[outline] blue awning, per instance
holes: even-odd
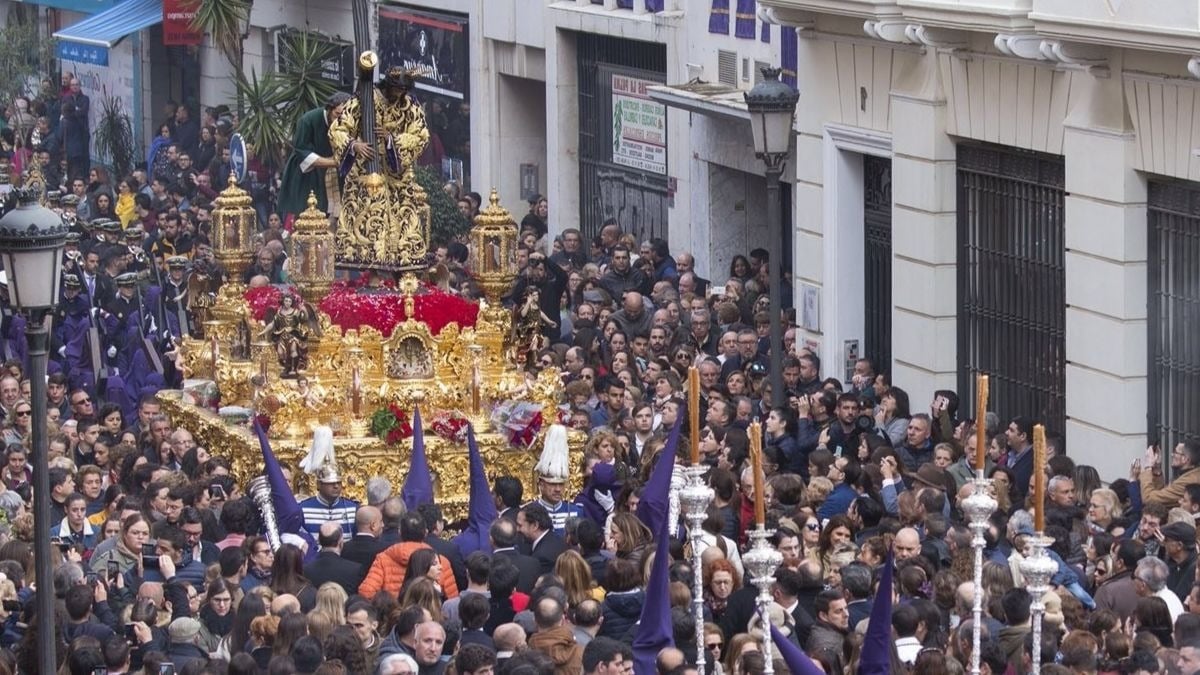
[[[82,46],[98,48],[110,48],[126,36],[162,22],[163,18],[163,0],[127,0],[53,34],[56,39]]]

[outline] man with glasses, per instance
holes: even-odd
[[[1175,474],[1175,478],[1164,485],[1160,452],[1158,446],[1153,445],[1148,448],[1137,472],[1136,476],[1141,488],[1143,502],[1161,504],[1168,507],[1176,506],[1182,499],[1188,486],[1200,484],[1200,445],[1193,442],[1181,442],[1176,444],[1172,450],[1170,458],[1171,471]]]
[[[194,506],[183,506],[178,517],[178,527],[186,536],[185,558],[191,560],[198,560],[206,567],[219,561],[220,552],[216,547],[214,543],[203,539],[203,520],[200,510]]]

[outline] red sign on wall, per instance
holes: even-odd
[[[163,44],[168,46],[201,45],[204,34],[192,28],[192,23],[196,14],[197,0],[163,0]]]

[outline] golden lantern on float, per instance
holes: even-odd
[[[502,297],[510,290],[518,275],[515,253],[518,231],[517,225],[509,212],[500,205],[497,191],[493,189],[490,194],[488,206],[480,211],[470,232],[473,262],[472,266],[475,279],[490,305],[498,306]]]
[[[299,215],[295,222],[295,230],[291,238],[292,246],[292,255],[289,261],[289,273],[308,304],[316,305],[329,291],[335,278],[336,246],[334,236],[330,228],[328,216],[317,208],[317,200],[314,193],[310,192],[307,209]]]
[[[254,259],[253,235],[256,229],[257,215],[250,195],[237,185],[235,176],[231,172],[226,189],[222,191],[214,202],[212,213],[212,240],[215,257],[228,273],[230,282],[240,285],[245,272],[251,265]]]

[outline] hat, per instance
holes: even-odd
[[[409,90],[413,88],[413,77],[408,71],[401,67],[393,65],[379,81],[380,86],[385,87],[394,87]]]
[[[168,629],[169,638],[172,643],[185,643],[195,639],[201,630],[201,623],[195,619],[187,617],[180,617],[171,622]]]
[[[926,463],[920,467],[914,477],[917,482],[944,492],[946,491],[945,472],[934,464]]]
[[[82,239],[82,235],[78,232],[71,231],[66,233],[65,238],[65,243],[68,244],[78,245]]]
[[[143,228],[139,226],[132,226],[125,230],[124,235],[126,239],[143,239],[145,234]]]
[[[74,207],[78,206],[79,200],[78,196],[74,194],[69,194],[62,197],[60,201],[60,206],[69,206]]]
[[[138,274],[131,272],[126,272],[115,277],[114,281],[117,286],[127,287],[136,285],[138,280]]]
[[[565,483],[569,476],[569,452],[566,427],[560,424],[554,424],[549,427],[545,436],[542,454],[535,468],[541,480],[550,483]]]
[[[1171,540],[1187,544],[1193,544],[1196,540],[1196,528],[1183,522],[1174,522],[1162,527],[1161,530],[1164,540]]]
[[[342,479],[338,470],[334,453],[332,429],[324,424],[313,429],[313,439],[309,451],[305,457],[301,459],[300,468],[307,473],[315,474],[319,483],[340,483]]]
[[[122,229],[121,223],[118,221],[109,219],[105,219],[98,225],[103,232],[111,234],[120,233]]]
[[[58,190],[53,190],[46,192],[46,199],[50,202],[54,203],[58,203],[62,198],[62,192]]]
[[[350,94],[341,91],[337,91],[330,95],[326,100],[325,107],[329,108],[333,108],[343,104],[350,100],[352,98]]]
[[[171,256],[166,259],[166,262],[169,268],[174,269],[185,269],[188,265],[189,261],[188,257],[175,255],[177,256]]]
[[[81,289],[82,287],[79,277],[75,274],[71,273],[63,274],[63,284],[65,288]]]

